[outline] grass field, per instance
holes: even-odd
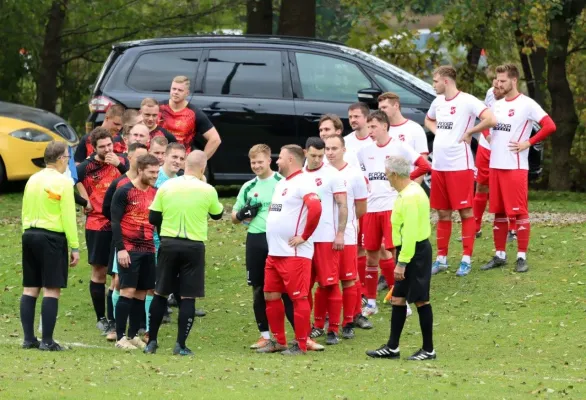
[[[247,348],[259,336],[253,318],[250,291],[245,282],[244,247],[245,230],[226,221],[210,222],[210,238],[207,248],[206,297],[197,304],[208,311],[208,316],[197,320],[187,344],[196,354],[194,358],[178,358],[170,355],[176,332],[176,312],[172,324],[163,326],[159,339],[161,347],[155,356],[119,351],[98,335],[88,290],[89,269],[84,250],[80,265],[70,271],[68,288],[63,292],[55,337],[72,348],[60,354],[19,349],[22,338],[18,307],[21,290],[20,241],[20,193],[0,195],[0,287],[3,291],[0,297],[0,398],[12,399],[191,398],[367,399],[388,398],[420,399],[435,398],[447,399],[586,398],[586,223],[568,223],[563,213],[586,213],[586,195],[532,193],[532,211],[557,212],[565,223],[533,226],[529,258],[531,269],[527,274],[512,273],[512,265],[503,270],[480,272],[477,267],[493,255],[489,225],[484,226],[485,235],[477,241],[472,274],[465,278],[457,278],[452,271],[433,277],[432,298],[435,321],[434,339],[438,356],[437,361],[424,363],[368,359],[363,351],[381,346],[388,338],[390,309],[385,305],[374,318],[375,330],[357,332],[357,337],[325,351],[291,359],[276,355],[256,355]],[[416,312],[407,322],[401,343],[402,355],[407,356],[420,347],[421,339]],[[457,265],[461,245],[454,240],[451,244],[450,264]],[[517,250],[509,246],[510,255]],[[224,199],[227,206],[234,200]]]

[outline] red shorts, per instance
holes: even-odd
[[[509,216],[528,214],[528,171],[521,169],[510,170],[496,169],[490,168],[489,212],[496,214],[505,214]]]
[[[476,154],[475,164],[477,169],[475,178],[478,184],[489,186],[489,167],[491,150],[485,148],[481,146],[478,146]]]
[[[265,269],[265,275],[264,292],[287,293],[291,299],[295,299],[307,297],[309,292],[311,269],[311,260],[303,257],[288,257],[268,256],[266,260]]]
[[[367,212],[362,218],[363,222],[364,244],[363,246],[366,250],[371,251],[379,250],[382,244],[386,250],[394,247],[392,241],[391,216],[392,211],[382,211],[380,212]]]
[[[344,250],[340,252],[339,263],[339,279],[342,281],[352,281],[357,279],[357,256],[358,250],[357,245],[345,245]]]
[[[333,250],[333,242],[318,242],[314,244],[314,252],[311,271],[311,282],[317,282],[321,287],[337,284],[339,283],[339,274],[338,270],[339,266],[339,258],[342,251]]]
[[[448,171],[440,171],[432,170],[432,181],[430,199],[430,207],[437,210],[458,210],[472,207],[474,194],[474,170]]]

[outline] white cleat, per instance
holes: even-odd
[[[378,305],[372,306],[368,304],[366,306],[362,308],[362,315],[368,318],[369,317],[378,313]]]

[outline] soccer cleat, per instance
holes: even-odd
[[[281,352],[282,355],[287,356],[292,356],[305,355],[306,353],[305,351],[301,350],[297,342],[295,342],[294,345],[285,350]]]
[[[339,344],[340,340],[338,334],[335,332],[331,331],[327,333],[326,341],[326,345],[335,345]]]
[[[272,353],[279,352],[283,351],[287,349],[287,346],[285,345],[280,344],[274,340],[270,339],[268,344],[265,346],[256,350],[257,353]]]
[[[198,317],[204,317],[208,314],[202,309],[196,309],[195,312],[195,316]]]
[[[463,277],[461,276],[465,276],[469,274],[471,270],[471,263],[469,263],[462,261],[459,266],[458,270],[456,272],[456,276]]]
[[[408,360],[422,361],[427,360],[433,360],[437,358],[435,350],[431,351],[433,352],[428,352],[422,349],[418,350],[418,351],[408,358]]]
[[[362,309],[362,315],[366,317],[369,317],[378,313],[378,308],[375,304],[375,307],[368,304]]]
[[[116,331],[115,321],[109,321],[108,330],[107,328],[106,336],[106,340],[109,341],[116,341],[117,338]]]
[[[162,322],[163,324],[167,324],[171,323],[171,318],[170,314],[165,313],[163,317]]]
[[[441,263],[440,261],[436,260],[432,265],[432,275],[434,275],[442,271],[446,271],[448,268],[448,264],[446,263]]]
[[[479,269],[484,271],[487,270],[504,266],[507,262],[506,258],[504,259],[499,257],[495,255],[489,262],[479,268]]]
[[[372,323],[368,320],[368,318],[361,314],[358,314],[354,319],[354,325],[361,329],[372,329],[373,327]]]
[[[366,351],[366,355],[373,358],[399,359],[400,357],[400,353],[399,346],[398,348],[394,350],[390,348],[387,344],[383,344],[379,349]]]
[[[174,348],[173,351],[173,355],[188,356],[193,356],[194,354],[190,349],[185,346],[186,347],[182,347],[178,344],[180,343],[176,343]]]
[[[109,323],[107,319],[104,317],[103,317],[96,323],[96,327],[100,332],[101,330],[101,333],[104,337],[106,335],[109,327]]]
[[[116,342],[115,347],[125,350],[134,350],[138,348],[128,340],[126,336],[125,336]]]
[[[270,339],[266,339],[261,336],[256,343],[252,344],[250,347],[250,349],[257,349],[267,346],[270,341]]]
[[[41,342],[39,346],[39,350],[44,351],[61,351],[65,350],[56,342],[54,341],[51,343]]]
[[[325,334],[325,330],[320,328],[313,327],[311,332],[310,334],[310,338],[314,339],[322,336]]]
[[[151,340],[146,346],[143,351],[144,351],[145,354],[155,354],[158,348],[158,344],[156,340]]]
[[[352,339],[356,336],[355,335],[354,329],[352,323],[349,323],[342,328],[342,338],[345,339]]]
[[[22,346],[23,349],[38,349],[40,346],[41,342],[36,338],[32,341],[23,341]]]
[[[361,299],[362,303],[362,305],[363,307],[367,305],[368,303],[368,298],[367,300],[366,296],[362,295]]]
[[[133,338],[128,340],[129,342],[137,348],[142,350],[146,347],[146,343],[138,336],[136,336]]]
[[[142,341],[146,344],[148,344],[150,337],[149,332],[145,332],[145,333],[141,338]]]
[[[515,271],[520,273],[527,272],[529,268],[528,264],[526,260],[520,257],[516,260],[516,262]]]
[[[178,305],[177,301],[173,293],[168,296],[167,303],[169,307],[177,307]]]
[[[511,242],[517,240],[517,235],[515,231],[509,231],[508,234],[507,238],[507,242]]]
[[[377,286],[377,292],[383,291],[389,288],[385,278],[381,275],[379,278],[379,280]]]
[[[312,338],[308,338],[306,342],[307,350],[310,351],[324,351],[325,347],[323,345],[319,344],[311,339]],[[295,342],[291,344],[294,345],[298,342]]]
[[[140,328],[137,333],[137,335],[141,336],[145,334],[146,332],[146,328]]]

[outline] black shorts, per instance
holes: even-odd
[[[405,268],[405,279],[401,281],[396,281],[393,290],[392,297],[405,298],[410,303],[429,301],[430,297],[431,268],[432,262],[432,248],[429,240],[416,242],[415,252],[414,256]],[[401,249],[401,245],[395,249],[397,252],[396,259],[398,261]]]
[[[264,287],[265,266],[268,253],[268,244],[266,238],[266,233],[248,233],[246,240],[246,262],[247,282],[249,286],[258,287]]]
[[[166,296],[172,293],[177,293],[182,297],[193,298],[203,298],[205,295],[205,246],[203,242],[184,239],[179,239],[162,237],[158,256],[156,274],[156,291],[159,295]],[[177,292],[177,282],[179,282],[179,287]]]
[[[120,289],[130,288],[134,288],[138,290],[150,290],[155,288],[155,280],[156,270],[154,253],[140,252],[129,252],[131,263],[127,269],[118,264],[118,272],[120,285]]]
[[[88,253],[88,263],[93,266],[101,266],[108,267],[110,260],[110,249],[112,241],[112,231],[103,231],[87,230],[86,228],[85,234]]]
[[[57,233],[42,229],[30,228],[25,231],[22,235],[22,251],[23,287],[67,288],[69,257],[67,239],[63,233]]]

